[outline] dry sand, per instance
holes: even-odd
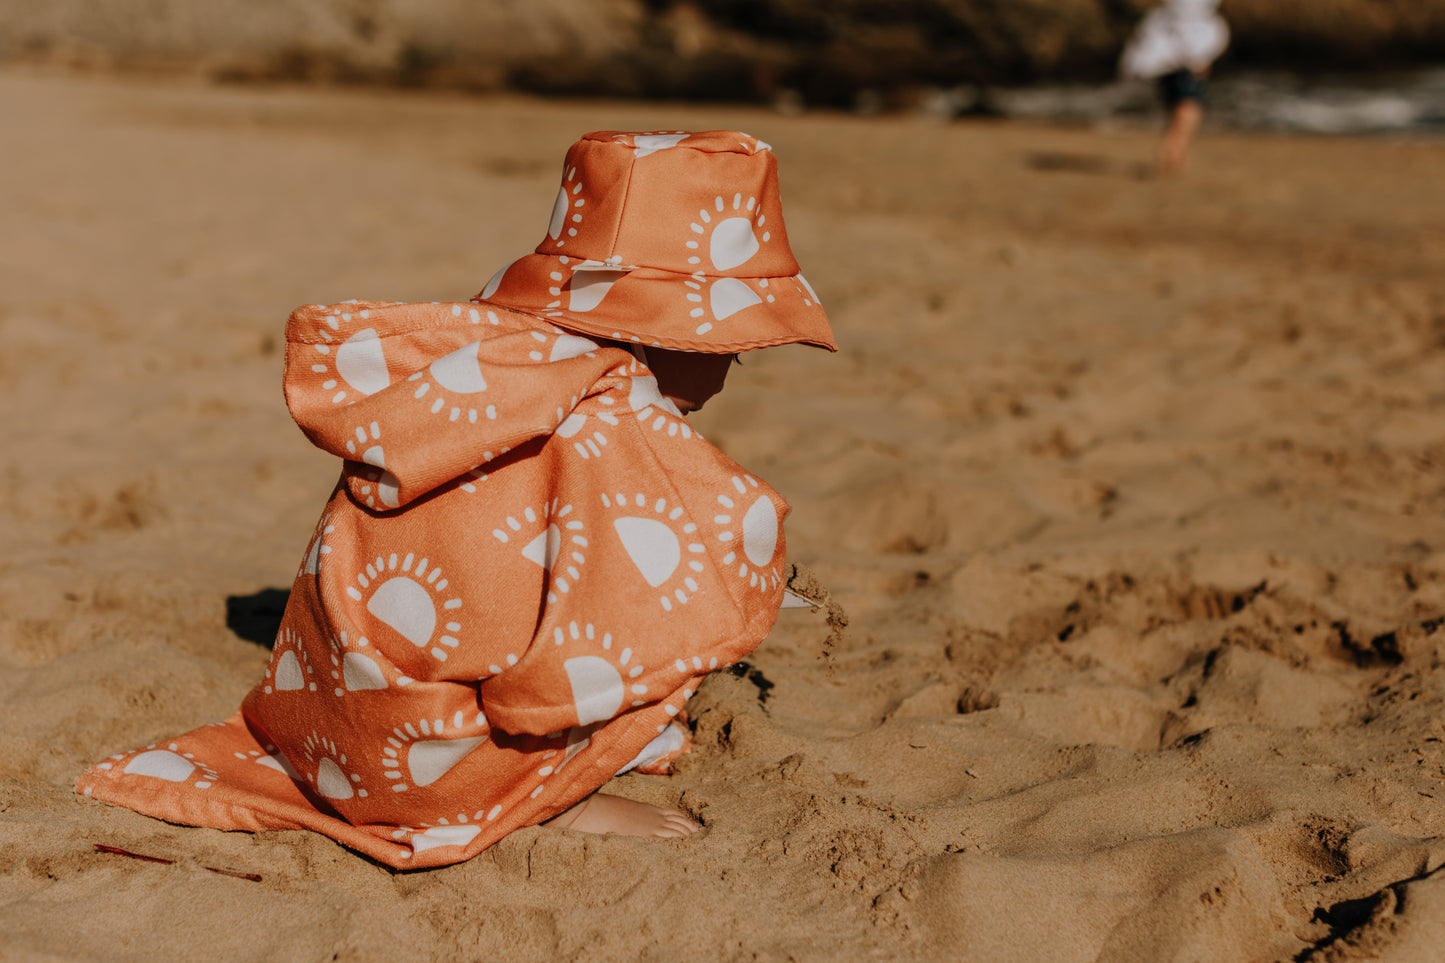
[[[127,82],[0,73],[0,363],[5,495],[0,507],[0,959],[442,960],[491,959],[1425,960],[1445,946],[1445,630],[1445,180],[1442,142],[1205,135],[1189,177],[1169,184],[1141,177],[1154,132],[772,114],[754,110]],[[240,834],[176,827],[72,795],[71,780],[90,761],[229,714],[262,671],[281,599],[336,470],[289,422],[279,393],[281,325],[293,305],[350,298],[462,299],[542,236],[564,148],[584,130],[738,127],[768,139],[779,153],[793,246],[836,323],[839,355],[792,347],[752,356],[696,423],[794,501],[789,554],[814,569],[853,620],[828,659],[822,615],[788,611],[745,675],[713,677],[694,702],[697,749],[673,777],[624,776],[615,792],[683,806],[707,824],[704,834],[670,843],[525,829],[465,865],[394,874],[310,833]]]

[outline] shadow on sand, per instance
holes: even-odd
[[[266,588],[249,595],[235,595],[226,597],[226,626],[239,637],[269,649],[273,646],[289,596],[289,589]]]

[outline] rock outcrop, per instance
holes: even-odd
[[[916,87],[1103,79],[1110,76],[1127,33],[1153,0],[513,0],[208,0],[203,4],[179,0],[0,0],[0,61],[48,61],[95,67],[183,69],[231,79],[282,78],[594,95],[758,101],[789,95],[820,105],[852,104],[862,92],[889,93]],[[1440,58],[1445,50],[1445,0],[1224,0],[1235,41],[1225,61],[1260,66],[1370,69]]]

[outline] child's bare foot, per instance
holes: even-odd
[[[611,833],[623,835],[659,838],[675,838],[689,836],[700,828],[698,824],[680,812],[608,794],[596,793],[555,817],[542,823],[543,826],[600,834]]]

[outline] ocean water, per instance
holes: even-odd
[[[1408,133],[1427,135],[1445,134],[1445,67],[1382,74],[1310,76],[1270,71],[1221,71],[1209,82],[1206,115],[1208,124],[1243,130],[1264,130],[1327,134],[1363,134]],[[1027,88],[983,90],[964,88],[940,92],[924,107],[934,112],[951,110],[953,114],[984,113],[1012,117],[1067,121],[1146,120],[1162,112],[1151,83],[1118,82],[1101,85],[1039,86]]]

